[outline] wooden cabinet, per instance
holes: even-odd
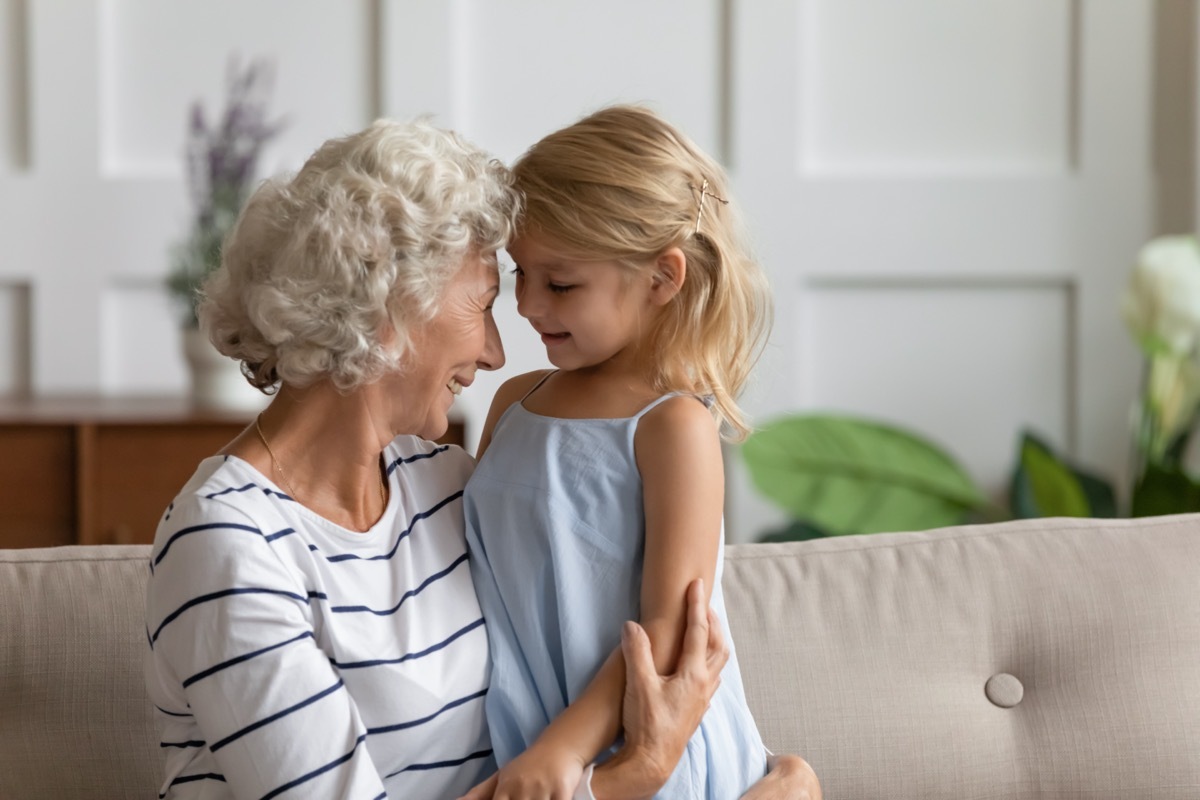
[[[160,515],[203,458],[215,453],[252,421],[252,415],[200,410],[181,398],[62,398],[0,399],[0,548],[34,547],[70,544],[151,543]],[[462,423],[454,423],[443,441],[462,443]]]

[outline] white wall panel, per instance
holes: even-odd
[[[26,282],[0,283],[0,395],[20,395],[28,392],[31,387],[30,364],[30,287]]]
[[[729,162],[726,131],[730,114],[728,0],[667,0],[651,3],[623,0],[606,3],[549,3],[531,0],[383,0],[381,7],[381,96],[384,114],[406,119],[421,113],[434,113],[437,123],[454,129],[509,162],[542,136],[602,106],[617,102],[644,102],[659,111],[717,157]],[[456,405],[468,420],[468,447],[473,447],[494,390],[511,375],[547,366],[544,347],[515,310],[511,281],[505,280],[496,312],[505,341],[508,362],[502,373],[481,374]]]
[[[28,166],[28,68],[26,56],[26,0],[0,0],[0,173],[16,171]]]
[[[170,299],[159,282],[129,282],[115,283],[104,288],[101,299],[101,391],[112,394],[182,394],[188,387],[176,310],[171,306]]]
[[[373,117],[373,16],[368,0],[338,3],[331,0],[194,0],[166,3],[149,0],[102,0],[100,52],[100,118],[101,150],[105,174],[119,176],[182,176],[182,152],[189,106],[196,98],[203,101],[210,123],[224,102],[226,67],[231,54],[272,59],[277,75],[270,108],[287,117],[288,124],[282,135],[267,149],[262,166],[266,172],[296,168],[324,139],[358,130]]]
[[[547,3],[536,0],[516,0],[502,3],[475,0],[462,5],[458,68],[462,72],[459,127],[507,160],[516,157],[538,138],[601,106],[617,102],[646,102],[683,128],[707,151],[722,156],[721,133],[725,112],[723,3],[718,0],[665,0],[653,3],[627,0],[599,3]]]
[[[459,52],[464,41],[462,20],[463,0],[379,0],[379,88],[382,107],[381,115],[403,120],[431,114],[440,126],[460,129],[460,118],[467,115],[461,106],[464,93],[460,88],[461,74]]]
[[[1067,170],[1071,161],[1072,111],[1071,86],[1076,47],[1071,0],[931,0],[897,3],[886,0],[804,0],[800,6],[801,46],[799,54],[802,169],[816,173],[1020,173]]]
[[[1020,430],[1030,427],[1060,449],[1073,446],[1074,388],[1073,304],[1070,284],[1045,282],[945,283],[915,281],[906,283],[816,283],[804,291],[801,335],[804,358],[800,380],[805,407],[862,414],[910,427],[945,446],[991,495],[1003,495]]]

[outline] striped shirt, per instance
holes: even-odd
[[[483,714],[488,675],[487,638],[466,559],[461,496],[474,462],[461,448],[440,446],[412,437],[398,437],[386,450],[391,497],[382,519],[366,533],[346,530],[304,508],[243,460],[231,456],[206,459],[161,519],[152,552],[147,597],[147,684],[160,729],[167,770],[159,798],[305,798],[456,797],[495,770]]]

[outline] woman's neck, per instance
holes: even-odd
[[[229,447],[229,452],[250,462],[301,504],[338,525],[357,531],[367,531],[382,515],[386,504],[387,490],[381,469],[381,452],[392,436],[370,386],[344,395],[327,381],[300,389],[284,386],[252,426]]]

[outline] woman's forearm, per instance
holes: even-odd
[[[595,800],[639,800],[652,797],[666,782],[670,775],[668,770],[664,775],[662,768],[647,757],[646,753],[636,753],[624,748],[607,762],[595,768],[591,781],[592,794]]]

